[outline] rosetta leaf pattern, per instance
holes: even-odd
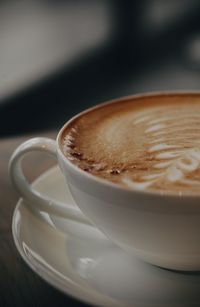
[[[183,108],[179,110],[170,110],[167,112],[162,112],[159,110],[157,112],[151,112],[148,116],[144,115],[138,116],[134,123],[136,126],[140,125],[140,128],[148,140],[147,146],[147,151],[155,162],[151,166],[150,170],[146,174],[142,173],[136,176],[129,177],[125,175],[123,179],[123,182],[130,187],[142,189],[147,188],[151,188],[164,182],[172,185],[178,183],[187,186],[195,186],[200,188],[200,180],[193,175],[199,170],[200,166],[200,114],[192,109],[188,109],[187,105],[187,110]]]

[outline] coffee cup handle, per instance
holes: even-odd
[[[66,204],[56,201],[45,195],[35,190],[25,177],[22,168],[22,161],[24,156],[28,153],[32,151],[37,151],[44,152],[48,154],[57,160],[56,141],[51,139],[42,137],[33,138],[23,143],[15,150],[10,159],[9,166],[9,172],[12,184],[15,188],[22,196],[26,200],[25,204],[31,209],[40,211],[45,212],[57,216],[70,219],[74,221],[82,223],[91,225],[90,221],[86,218],[78,208],[79,207],[68,206]]]

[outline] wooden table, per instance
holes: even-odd
[[[13,189],[8,178],[8,162],[11,155],[15,148],[21,143],[31,137],[36,136],[35,135],[0,140],[0,307],[13,307],[17,306],[24,307],[33,307],[55,306],[60,307],[65,306],[86,306],[85,304],[78,302],[50,286],[34,273],[25,263],[21,258],[15,247],[12,236],[11,229],[12,215],[19,196]],[[27,176],[31,181],[44,171],[55,164],[55,162],[47,157],[47,155],[39,153],[31,153],[25,161],[25,167]],[[41,135],[55,138],[56,134],[55,132],[49,132]]]

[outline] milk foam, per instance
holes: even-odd
[[[175,97],[162,97],[156,96],[148,102],[148,98],[144,99],[146,101],[129,101],[114,105],[109,105],[95,111],[87,113],[75,122],[66,131],[63,138],[63,150],[66,156],[74,163],[84,170],[92,174],[135,189],[160,189],[178,191],[189,191],[200,192],[200,97],[183,95]]]

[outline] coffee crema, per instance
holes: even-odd
[[[165,190],[179,193],[186,192],[200,192],[200,94],[161,94],[138,97],[134,97],[107,104],[101,105],[85,112],[70,122],[63,131],[61,141],[61,145],[64,155],[74,164],[83,170],[92,174],[110,181],[133,189],[146,190]]]

